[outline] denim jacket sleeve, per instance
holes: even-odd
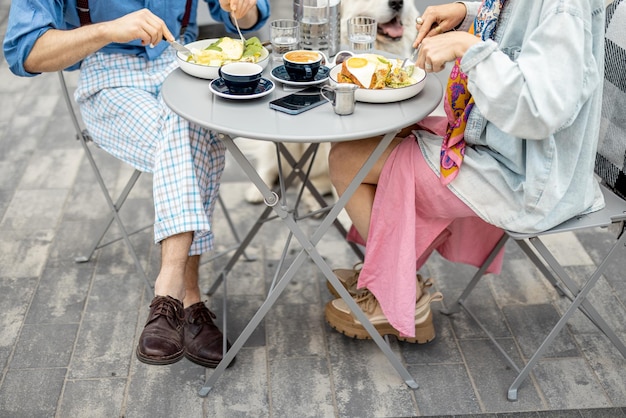
[[[594,44],[591,32],[591,22],[583,17],[591,17],[588,0],[577,0],[566,2],[546,2],[550,5],[536,12],[536,27],[522,37],[508,36],[498,39],[481,42],[468,49],[461,62],[461,69],[468,75],[468,87],[482,115],[504,132],[516,137],[541,140],[570,125],[577,115],[581,105],[588,99],[601,82],[602,76],[598,70],[601,66],[596,60],[592,48]],[[520,25],[519,32],[509,26],[507,33],[523,33],[527,22],[509,21],[510,26]]]

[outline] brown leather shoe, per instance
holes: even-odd
[[[223,358],[223,334],[214,323],[215,314],[208,309],[203,302],[198,302],[190,306],[185,309],[184,334],[185,357],[195,363],[206,367],[215,368]],[[230,342],[226,345],[230,349]]]
[[[183,333],[184,310],[181,302],[169,296],[156,296],[151,302],[149,315],[145,326],[140,337],[136,352],[137,358],[144,363],[156,365],[163,365],[175,363],[184,356]]]

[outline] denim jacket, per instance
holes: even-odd
[[[600,209],[604,202],[593,171],[599,130],[604,60],[604,0],[508,0],[500,15],[494,39],[478,43],[468,49],[461,61],[461,70],[468,75],[468,87],[475,101],[465,131],[466,153],[458,175],[448,187],[484,220],[501,228],[521,232],[534,232],[548,229],[578,214]],[[428,164],[438,173],[441,139],[419,130],[419,143]],[[461,29],[468,30],[481,2],[463,2],[469,11]]]

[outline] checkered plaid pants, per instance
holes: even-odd
[[[169,48],[154,62],[133,56],[98,53],[87,58],[82,64],[79,82],[75,95],[88,130],[96,143],[108,153],[142,171],[153,173],[153,194],[155,209],[154,233],[156,242],[178,233],[193,231],[194,237],[189,255],[201,254],[214,248],[211,227],[213,211],[225,162],[225,147],[214,133],[189,122],[171,111],[164,102],[161,93],[161,86],[167,75],[177,67],[173,51]]]

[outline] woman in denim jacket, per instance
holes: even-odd
[[[414,46],[422,45],[416,64],[428,72],[442,71],[448,63],[452,68],[445,93],[445,118],[429,118],[399,134],[346,206],[354,226],[351,237],[366,244],[366,257],[362,269],[350,276],[369,291],[356,297],[382,327],[391,324],[396,335],[410,342],[426,342],[435,337],[428,303],[432,297],[414,276],[434,249],[450,260],[480,266],[505,229],[522,232],[546,230],[578,214],[599,209],[605,204],[593,173],[600,118],[604,55],[604,2],[600,0],[486,0],[482,2],[461,2],[428,7],[417,21],[419,33]],[[379,139],[372,138],[361,141],[335,144],[330,155],[331,177],[340,195]],[[327,304],[326,317],[332,326],[347,334],[361,332],[363,327],[352,319],[346,304],[338,299]],[[489,270],[499,273],[502,253]],[[343,282],[349,280],[342,269]]]

